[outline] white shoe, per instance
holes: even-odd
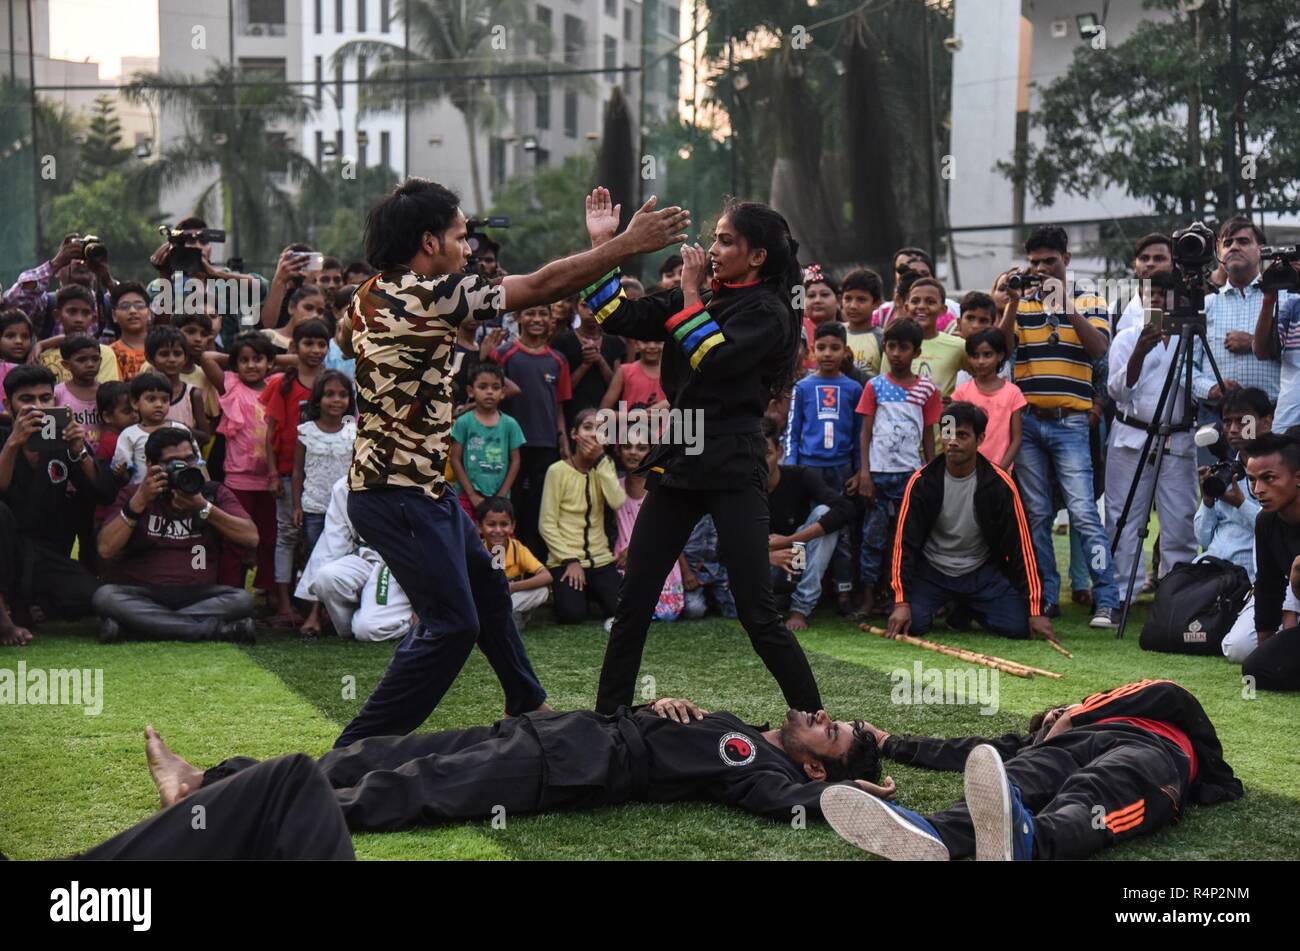
[[[607,634],[611,632],[613,624],[615,619],[612,616],[604,620],[604,629]]]
[[[891,860],[948,860],[951,856],[942,841],[910,822],[905,816],[865,790],[850,785],[832,785],[823,792],[820,799],[820,807],[826,820],[841,838],[866,852]]]
[[[1009,861],[1013,860],[1011,808],[1011,798],[1004,764],[998,752],[989,744],[978,745],[970,754],[966,762],[964,779],[965,797],[974,829],[977,861]]]

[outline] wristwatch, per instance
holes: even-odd
[[[198,519],[205,521],[208,519],[214,507],[212,502],[208,501],[202,509],[198,510],[197,515]]]

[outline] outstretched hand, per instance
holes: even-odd
[[[622,204],[613,204],[609,191],[604,186],[595,188],[585,199],[586,223],[593,248],[599,246],[614,237],[618,229]]]
[[[632,218],[625,233],[631,245],[630,253],[637,254],[654,252],[686,239],[686,230],[690,225],[690,213],[676,205],[656,211],[657,197],[652,195]]]

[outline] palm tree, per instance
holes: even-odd
[[[291,85],[258,79],[263,75],[218,63],[200,82],[183,75],[141,74],[123,90],[130,102],[153,100],[159,107],[178,109],[185,119],[185,135],[164,147],[158,161],[147,164],[139,175],[144,186],[173,185],[199,176],[214,175],[196,200],[194,212],[205,217],[214,209],[218,193],[222,220],[231,232],[230,253],[262,264],[273,260],[283,241],[291,235],[296,221],[294,202],[281,182],[297,182],[320,175],[311,161],[292,147],[290,135],[277,133],[276,128],[298,129],[313,113],[311,102]]]
[[[361,57],[380,64],[370,71],[360,91],[361,114],[400,111],[407,102],[436,103],[446,98],[461,114],[466,130],[475,210],[485,209],[478,155],[477,133],[501,129],[508,117],[505,102],[510,91],[522,84],[539,90],[543,83],[522,76],[544,70],[565,73],[566,65],[524,53],[529,43],[548,50],[553,40],[549,28],[532,18],[531,4],[523,0],[402,0],[396,16],[407,25],[410,49],[386,41],[358,40],[343,45],[330,60],[333,67]],[[561,84],[586,88],[586,77],[560,77]],[[502,24],[509,24],[506,49],[501,49]]]

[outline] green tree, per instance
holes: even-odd
[[[396,172],[385,166],[369,166],[359,170],[336,161],[321,168],[321,174],[304,182],[297,198],[297,216],[302,228],[301,237],[314,247],[341,258],[346,262],[363,258],[363,241],[365,216],[373,204],[391,190],[398,180]]]
[[[288,186],[320,175],[312,162],[293,147],[291,135],[314,113],[310,101],[289,84],[259,80],[262,74],[217,63],[203,79],[163,74],[141,74],[125,88],[125,96],[133,103],[151,99],[164,109],[176,109],[184,119],[185,133],[178,139],[165,145],[158,160],[144,166],[139,177],[145,187],[176,184],[199,176],[209,179],[196,201],[194,213],[210,218],[218,206],[229,235],[229,253],[242,256],[249,266],[273,267],[278,253],[297,230],[296,208]]]
[[[543,88],[544,79],[521,77],[545,69],[557,72],[556,81],[570,88],[591,88],[585,77],[561,75],[570,67],[526,53],[529,44],[548,50],[554,43],[549,29],[534,18],[531,4],[523,0],[401,0],[396,17],[409,28],[409,52],[402,45],[382,41],[358,40],[343,45],[331,58],[334,66],[364,56],[373,66],[368,73],[369,83],[361,87],[361,113],[400,111],[406,102],[432,104],[447,99],[462,116],[467,135],[469,160],[475,209],[485,208],[478,151],[478,134],[500,130],[508,117],[504,106],[511,92],[524,84],[535,89]]]
[[[1209,213],[1221,219],[1241,207],[1291,211],[1300,206],[1300,132],[1293,107],[1300,98],[1300,12],[1293,0],[1253,0],[1239,5],[1239,70],[1232,70],[1228,0],[1212,0],[1185,15],[1176,0],[1147,0],[1146,6],[1165,15],[1142,24],[1123,43],[1095,50],[1090,43],[1079,48],[1067,73],[1042,90],[1039,108],[1031,117],[1032,126],[1042,131],[1041,144],[1031,144],[998,168],[1013,181],[1025,184],[1038,202],[1050,206],[1059,191],[1085,196],[1113,184],[1149,204],[1154,215],[1183,221]]]
[[[493,235],[502,245],[501,257],[505,266],[512,272],[532,271],[555,259],[590,247],[582,211],[584,197],[590,190],[595,166],[594,153],[581,153],[567,157],[561,165],[538,169],[535,173],[517,175],[505,181],[497,188],[491,214],[510,216],[510,228]]]
[[[134,202],[123,198],[133,193],[127,174],[121,171],[110,171],[102,177],[79,183],[70,191],[53,199],[51,203],[48,234],[61,237],[71,232],[94,233],[103,241],[108,250],[110,267],[120,280],[130,276],[153,275],[149,265],[149,257],[161,240],[156,226],[162,215],[155,209],[143,210],[133,206]]]
[[[88,123],[86,138],[81,150],[81,160],[78,170],[78,183],[91,182],[117,171],[124,171],[133,160],[132,151],[122,145],[121,123],[117,117],[113,100],[107,96],[98,96],[95,101],[95,108]]]

